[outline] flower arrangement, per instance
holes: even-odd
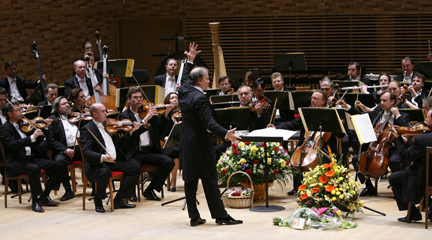
[[[360,188],[360,184],[353,181],[348,169],[343,166],[337,164],[336,159],[332,158],[331,163],[319,165],[309,172],[305,172],[302,184],[299,186],[297,194],[298,198],[298,204],[303,207],[314,208],[318,209],[323,208],[335,207],[348,214],[356,212],[361,212],[361,207],[363,207],[363,202],[358,199],[358,192]]]
[[[252,196],[253,190],[250,188],[243,188],[239,189],[231,188],[232,189],[228,189],[225,193],[226,196],[233,197],[250,196]]]
[[[279,143],[267,143],[266,147],[264,143],[256,142],[241,142],[237,144],[232,144],[220,158],[217,164],[217,171],[221,182],[225,181],[231,174],[237,171],[244,171],[252,178],[253,183],[265,183],[265,179],[264,175],[265,171],[265,164],[268,164],[268,181],[272,183],[275,179],[280,183],[286,184],[293,169],[290,165],[288,152],[283,147],[279,146]],[[240,182],[246,182],[247,177],[243,175],[236,175],[231,177],[231,183],[236,184]],[[266,150],[269,158],[265,159],[265,152]]]

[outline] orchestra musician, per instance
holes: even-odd
[[[74,62],[74,69],[76,73],[76,75],[69,79],[65,81],[64,85],[65,89],[64,87],[65,93],[64,91],[65,96],[68,96],[71,90],[75,88],[81,88],[83,91],[86,100],[90,98],[94,93],[93,88],[98,91],[100,91],[100,87],[97,83],[95,86],[92,86],[91,80],[90,78],[86,76],[87,69],[86,64],[83,60],[78,60]],[[101,84],[100,81],[99,84]]]
[[[400,96],[401,92],[401,87],[400,82],[396,80],[392,80],[388,85],[388,91],[395,94],[396,96]],[[356,101],[355,103],[356,107],[360,108],[363,112],[369,112],[374,111],[377,106],[370,108],[364,105],[359,101]],[[403,102],[405,103],[400,104],[399,108],[413,108],[414,105],[409,103],[408,101]],[[381,97],[380,99],[380,104],[381,102]]]
[[[81,152],[77,141],[77,137],[80,137],[78,126],[69,123],[69,116],[71,113],[71,109],[67,99],[62,96],[55,99],[53,105],[53,115],[50,116],[51,119],[56,119],[60,118],[61,121],[53,122],[49,127],[49,132],[46,137],[47,141],[53,152],[53,160],[62,164],[64,166],[61,178],[61,182],[65,190],[65,194],[61,197],[60,201],[66,201],[74,197],[69,180],[69,176],[68,165],[73,161],[82,161]]]
[[[7,92],[5,88],[1,87],[0,88],[0,126],[6,122],[6,117],[3,113],[3,110],[7,102]],[[12,192],[16,192],[18,191],[17,186],[18,188],[17,181],[9,181],[9,187],[11,191]],[[0,173],[3,177],[2,178],[2,185],[5,185],[4,166],[0,166]],[[0,162],[4,163],[3,154],[2,156],[2,151],[0,148]]]
[[[358,82],[359,80],[365,84],[369,86],[370,80],[371,79],[360,76],[359,77],[360,73],[361,67],[359,63],[355,62],[350,62],[348,66],[348,71],[349,79],[345,80],[346,81],[356,81]]]
[[[5,63],[5,68],[7,77],[1,80],[0,81],[0,87],[4,87],[7,91],[10,99],[23,103],[25,102],[27,95],[26,89],[35,89],[39,85],[39,81],[29,82],[23,77],[16,75],[17,63],[13,61],[9,61]],[[30,108],[26,110],[31,110]]]
[[[209,87],[209,77],[208,70],[203,67],[196,67],[188,74],[183,75],[184,80],[189,79],[191,84],[185,83],[179,90],[179,102],[182,113],[182,139],[180,155],[183,163],[183,178],[185,182],[185,191],[191,227],[203,224],[207,221],[201,218],[196,203],[196,195],[199,178],[201,178],[208,206],[210,210],[212,218],[215,219],[217,224],[239,224],[244,223],[240,220],[236,220],[227,214],[220,195],[220,191],[217,184],[218,178],[216,168],[217,161],[214,150],[214,138],[212,133],[217,135],[223,139],[227,139],[236,142],[241,139],[233,135],[236,128],[229,131],[218,124],[214,119],[208,98],[202,92]],[[188,56],[187,68],[192,68],[192,63],[198,51],[197,50],[198,45],[191,43],[189,47],[189,51],[184,53]]]
[[[181,118],[179,119],[174,117],[175,105],[179,110],[178,103],[178,95],[175,91],[166,96],[164,103],[167,107],[163,115],[159,119],[159,128],[160,140],[166,142],[174,124],[180,122]],[[179,160],[180,144],[174,146],[162,149],[162,153],[167,156],[174,160],[175,165],[171,172],[171,181],[169,184],[169,189],[172,193],[176,191],[176,186],[177,172],[180,165]],[[181,112],[178,113],[181,114]]]
[[[381,86],[380,90],[372,92],[372,94],[374,98],[376,104],[379,104],[380,102],[380,96],[382,93],[383,92],[388,89],[388,87],[390,80],[390,76],[386,73],[381,73],[378,78],[379,82],[382,87]],[[362,87],[361,85],[362,91],[363,93],[370,94],[370,93],[367,89],[368,86],[367,85],[363,85]],[[388,86],[385,86],[386,85]]]
[[[95,103],[90,108],[90,112],[92,116],[93,120],[84,126],[80,132],[82,145],[82,149],[85,161],[85,173],[88,180],[97,183],[97,191],[94,200],[95,208],[96,212],[104,213],[105,211],[101,201],[106,197],[106,187],[108,186],[111,176],[111,171],[120,171],[124,173],[124,178],[114,200],[114,208],[134,208],[135,204],[129,204],[124,201],[125,198],[130,198],[134,192],[135,187],[141,172],[141,167],[128,160],[121,149],[124,149],[132,137],[133,133],[140,128],[140,124],[135,123],[133,128],[129,133],[125,133],[119,138],[116,133],[111,136],[105,131],[105,122],[107,118],[107,109],[103,104]]]
[[[252,71],[249,71],[245,73],[244,81],[243,84],[252,88],[252,85],[256,80],[257,79],[255,75]]]
[[[413,84],[408,87],[408,89],[411,95],[411,100],[410,102],[417,108],[419,108],[422,104],[422,99],[426,97],[426,93],[423,89],[425,82],[425,76],[422,74],[417,72],[413,74],[412,83]]]
[[[403,112],[399,112],[398,107],[394,105],[397,101],[397,95],[389,90],[382,92],[380,97],[381,101],[381,104],[375,107],[372,111],[368,112],[371,121],[374,128],[376,128],[379,124],[383,123],[388,115],[392,113],[392,117],[389,119],[389,123],[393,125],[403,126],[410,127],[410,122],[409,124],[410,119],[409,114]],[[389,158],[388,165],[393,173],[403,170],[407,165],[401,166],[401,159],[396,149],[392,147],[389,152]],[[377,192],[370,179],[371,178],[365,178],[362,174],[358,174],[359,178],[361,182],[366,184],[366,186],[361,193],[360,196],[372,196],[377,195]],[[349,113],[353,115],[362,113],[358,110],[352,108],[342,100],[337,102]],[[358,155],[353,157],[353,164],[356,170],[358,167],[357,165],[358,161]],[[362,148],[362,153],[369,146],[365,145]]]
[[[252,88],[254,95],[251,101],[256,103],[255,108],[258,104],[259,107],[263,106],[263,112],[271,115],[273,104],[272,100],[264,96],[265,86],[265,84],[263,80],[258,79],[252,84]]]
[[[80,112],[84,110],[87,106],[86,105],[85,96],[82,89],[80,88],[75,88],[71,90],[68,96],[68,100],[73,104],[73,106],[71,110],[73,112]]]
[[[0,126],[0,139],[4,146],[6,151],[6,163],[5,165],[7,177],[13,177],[18,176],[23,174],[28,175],[32,198],[32,210],[36,212],[44,212],[43,206],[57,206],[59,203],[52,200],[49,196],[51,190],[58,190],[58,183],[64,168],[60,163],[46,159],[39,158],[35,156],[36,149],[48,133],[46,129],[36,129],[31,136],[27,136],[21,131],[20,127],[22,116],[18,101],[5,104],[4,112],[8,121]],[[41,169],[45,170],[50,176],[45,187],[43,192],[40,182],[40,177]],[[44,121],[48,127],[52,123],[52,119],[45,119]]]
[[[43,101],[38,103],[39,107],[40,106],[52,105],[54,101],[58,96],[58,85],[53,83],[49,83],[51,84],[47,84],[45,88],[45,92],[46,100]]]
[[[403,73],[393,78],[396,80],[400,82],[405,82],[412,83],[413,77],[413,73],[414,63],[413,59],[409,57],[404,57],[406,58],[402,59],[402,67]]]
[[[105,72],[104,74],[101,69],[96,69],[94,68],[95,64],[95,59],[94,55],[92,51],[86,51],[83,56],[84,58],[87,56],[89,57],[89,61],[91,68],[94,77],[96,77],[97,82],[101,84],[103,80],[103,78],[109,78],[109,74]],[[88,71],[86,73],[86,77],[90,79],[90,75]]]
[[[158,114],[156,108],[152,107],[144,118],[141,118],[139,114],[142,106],[143,98],[142,88],[135,86],[129,88],[127,95],[127,100],[130,104],[130,107],[128,108],[119,115],[119,120],[128,119],[134,122],[142,122],[151,124],[148,130],[145,128],[140,128],[130,139],[128,144],[122,149],[127,160],[135,162],[137,166],[141,167],[141,164],[150,164],[158,167],[158,170],[154,176],[152,181],[144,192],[144,197],[149,200],[161,201],[154,191],[160,192],[165,181],[175,165],[173,159],[163,154],[162,153],[159,137]]]
[[[283,122],[294,120],[294,115],[295,111],[291,110],[283,110],[277,109],[275,115],[275,125],[277,126]],[[282,74],[278,72],[276,72],[271,75],[272,86],[273,86],[275,91],[285,91],[290,92],[291,90],[285,87],[284,86],[284,78]],[[276,99],[272,99],[273,103]]]
[[[165,88],[165,98],[169,93],[173,92],[176,92],[180,87],[183,82],[181,84],[177,84],[177,75],[175,75],[176,72],[178,67],[178,63],[176,59],[172,58],[169,58],[166,62],[165,68],[166,70],[166,74],[155,76],[155,77],[153,81],[153,85],[158,85]]]
[[[397,126],[393,126],[393,134],[397,137],[394,143],[402,159],[407,162],[408,167],[402,171],[396,172],[391,174],[388,179],[393,191],[398,208],[401,211],[408,209],[408,202],[412,202],[410,219],[414,221],[418,221],[422,220],[422,216],[418,209],[415,207],[415,203],[419,203],[424,196],[426,173],[426,147],[432,147],[432,132],[426,133],[416,136],[414,141],[409,140],[405,143],[401,136],[397,132]],[[429,110],[426,115],[427,116],[426,120],[427,126],[432,127],[432,110]],[[398,218],[398,221],[407,222],[407,217]],[[429,208],[429,220],[432,220],[431,208]]]
[[[229,77],[227,76],[222,76],[218,81],[219,85],[221,89],[216,92],[216,95],[227,95],[231,93],[230,91],[231,89],[231,81]]]

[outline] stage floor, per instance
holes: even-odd
[[[201,217],[207,219],[207,223],[196,227],[190,227],[187,211],[181,211],[184,201],[180,201],[161,207],[161,203],[184,196],[183,180],[178,176],[177,192],[165,192],[165,199],[159,202],[140,199],[135,209],[120,209],[110,212],[109,205],[104,205],[106,212],[102,214],[95,212],[93,202],[87,202],[85,211],[82,210],[82,184],[79,180],[78,191],[76,197],[66,202],[62,202],[58,207],[44,207],[46,213],[36,213],[31,210],[31,204],[27,201],[29,194],[24,194],[23,204],[19,204],[17,199],[8,199],[8,208],[4,208],[4,186],[0,187],[0,233],[2,239],[27,239],[33,237],[45,239],[189,239],[302,239],[383,239],[389,238],[396,239],[430,239],[431,232],[424,229],[424,221],[409,224],[398,222],[397,218],[405,216],[406,212],[399,212],[392,194],[391,189],[387,189],[388,183],[387,179],[382,179],[379,185],[379,194],[375,197],[363,197],[366,206],[388,214],[383,216],[365,209],[363,213],[357,213],[353,221],[359,224],[355,229],[337,231],[297,230],[286,227],[277,227],[272,224],[272,218],[277,216],[288,217],[294,209],[298,207],[295,198],[286,194],[291,188],[291,183],[283,188],[275,183],[269,190],[269,196],[270,204],[282,206],[287,210],[276,212],[254,212],[247,209],[232,209],[225,204],[229,213],[235,218],[243,220],[245,224],[228,226],[215,224],[210,215],[201,185],[200,184],[197,197],[200,202],[199,209],[201,213]],[[56,195],[51,192],[51,198],[58,201],[64,192],[63,187]],[[257,202],[254,206],[266,204],[264,202]]]

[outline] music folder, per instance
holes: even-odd
[[[181,130],[182,122],[179,122],[174,124],[170,132],[167,140],[164,144],[163,149],[167,148],[180,144],[181,138]]]

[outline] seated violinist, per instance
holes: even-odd
[[[106,189],[112,176],[111,171],[120,171],[124,173],[124,178],[114,200],[114,208],[134,208],[135,205],[126,203],[124,199],[131,197],[134,192],[135,187],[141,172],[141,167],[131,161],[128,161],[125,155],[121,149],[125,148],[133,134],[140,128],[140,124],[134,122],[134,127],[129,133],[125,133],[120,138],[116,133],[111,136],[107,133],[104,124],[107,118],[107,109],[103,104],[95,103],[90,108],[90,112],[92,116],[93,120],[84,126],[80,132],[81,136],[82,148],[85,164],[85,173],[88,180],[97,183],[97,192],[94,201],[96,211],[101,213],[105,212],[101,201],[106,197]]]
[[[53,83],[49,83],[51,84],[47,84],[45,88],[45,94],[46,100],[43,101],[38,103],[39,106],[53,105],[54,100],[58,97],[58,85]]]
[[[60,201],[66,201],[74,197],[69,180],[69,176],[68,165],[73,161],[82,161],[81,152],[76,138],[80,136],[77,126],[70,123],[69,118],[71,111],[70,105],[65,97],[59,97],[54,100],[53,107],[53,115],[49,117],[52,119],[60,119],[60,121],[53,122],[49,127],[49,132],[46,137],[47,141],[53,152],[53,160],[63,165],[63,170],[61,174],[61,182],[65,190],[65,194],[61,197]]]
[[[417,72],[413,74],[412,86],[411,84],[408,88],[408,90],[411,96],[411,101],[408,101],[414,105],[414,108],[419,108],[422,104],[422,99],[426,97],[426,93],[423,89],[425,82],[425,76],[422,74]]]
[[[422,220],[422,216],[418,209],[415,207],[415,203],[419,203],[424,196],[426,173],[426,147],[432,147],[432,133],[430,132],[416,136],[414,141],[409,140],[405,143],[401,136],[397,132],[398,127],[394,126],[392,129],[395,136],[397,137],[394,143],[402,159],[408,167],[401,171],[393,173],[389,176],[389,182],[392,188],[399,210],[402,211],[408,209],[408,202],[412,202],[410,219],[413,221],[418,221]],[[432,127],[432,110],[429,110],[426,115],[426,122],[427,126]],[[407,216],[402,218],[398,218],[398,221],[407,222]],[[432,220],[432,216],[431,207],[429,207],[429,220]]]
[[[74,112],[80,112],[84,110],[87,106],[86,105],[85,96],[82,89],[80,88],[75,88],[71,90],[68,96],[69,103],[70,102],[71,102],[73,106],[71,111]]]
[[[230,93],[231,87],[231,81],[228,76],[222,76],[218,81],[219,85],[221,90],[218,90],[216,93],[216,95],[227,95],[232,93],[231,91]]]
[[[385,91],[380,95],[381,104],[375,107],[373,111],[368,112],[371,123],[375,129],[379,124],[384,123],[386,124],[386,118],[390,116],[388,123],[394,125],[410,127],[409,123],[410,119],[409,114],[403,112],[399,112],[399,108],[394,105],[397,101],[397,95],[389,91]],[[389,158],[388,165],[393,173],[404,170],[402,169],[408,166],[401,166],[401,159],[396,149],[392,147],[389,152]],[[361,182],[366,184],[366,186],[359,196],[373,196],[377,194],[377,192],[370,179],[371,178],[366,178],[362,174],[358,174],[359,178]],[[360,114],[360,111],[352,108],[342,100],[337,102],[352,115]],[[357,155],[352,159],[355,169],[358,169],[358,155]],[[369,145],[362,145],[362,152],[366,151]]]
[[[252,102],[259,106],[261,105],[263,108],[263,112],[271,115],[272,111],[272,106],[273,102],[265,96],[264,95],[265,88],[265,84],[263,80],[257,79],[252,85],[253,92],[254,96],[252,99]]]
[[[68,96],[71,90],[75,88],[81,88],[83,91],[86,100],[90,98],[94,93],[94,89],[98,91],[100,91],[100,86],[96,83],[93,87],[92,84],[91,79],[86,76],[87,68],[86,64],[83,60],[78,60],[74,62],[74,69],[76,73],[76,75],[69,79],[65,81],[64,85],[65,89],[64,87],[65,93],[64,91],[65,96]]]
[[[127,99],[131,106],[119,115],[119,120],[128,119],[134,122],[145,123],[149,123],[150,127],[148,129],[141,128],[130,138],[128,142],[122,150],[125,154],[126,159],[130,162],[135,162],[136,166],[141,166],[141,164],[150,164],[159,167],[150,184],[144,192],[144,197],[150,200],[155,200],[160,201],[161,199],[155,194],[154,190],[160,192],[166,179],[174,167],[175,165],[173,159],[163,154],[162,151],[159,139],[158,114],[157,109],[152,106],[145,117],[140,117],[140,111],[143,106],[143,94],[141,88],[136,86],[128,88]]]
[[[23,174],[28,175],[32,198],[32,210],[36,212],[44,212],[43,205],[50,206],[57,206],[59,203],[52,200],[49,196],[51,190],[58,190],[58,184],[63,168],[60,163],[46,159],[35,157],[36,150],[47,134],[47,129],[36,129],[30,136],[26,136],[19,126],[22,122],[22,115],[18,102],[13,102],[5,104],[4,112],[8,121],[0,126],[0,139],[4,146],[6,151],[5,167],[6,173],[9,177],[15,177]],[[40,181],[41,169],[45,170],[50,176],[43,192]],[[51,124],[52,120],[44,119],[47,128]]]
[[[245,73],[244,81],[243,84],[247,86],[252,87],[252,85],[255,81],[257,79],[255,75],[252,71],[249,71]]]
[[[300,130],[300,138],[295,150],[291,153],[293,157],[295,151],[304,143],[306,137],[305,134],[306,132],[300,117],[294,120],[286,122],[276,127],[280,129],[284,129],[296,131],[296,130]],[[325,107],[328,99],[327,95],[324,91],[320,90],[316,90],[311,97],[311,107]],[[328,141],[322,147],[323,151],[329,148],[325,146],[329,146],[332,152],[333,153],[338,155],[337,146],[337,142],[336,137],[342,138],[344,136],[342,135],[335,136],[336,135],[332,134]],[[297,176],[299,177],[294,177],[293,182],[293,190],[289,191],[287,195],[294,195],[297,191],[298,188],[301,184],[302,179],[303,179],[302,175]],[[268,127],[275,127],[275,126],[269,123]],[[295,160],[298,161],[299,159]]]

